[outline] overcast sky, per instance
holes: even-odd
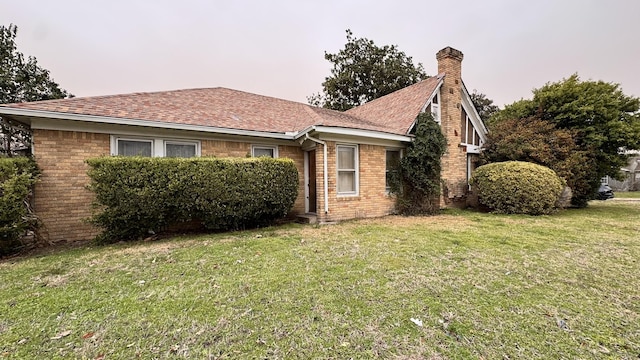
[[[26,55],[35,56],[61,86],[77,96],[87,96],[219,86],[297,101],[306,102],[309,95],[321,91],[321,82],[330,74],[331,64],[324,59],[324,50],[334,54],[345,45],[345,29],[351,29],[355,36],[371,39],[378,45],[396,45],[416,62],[422,63],[430,76],[437,73],[436,52],[449,45],[464,52],[463,78],[468,90],[478,89],[501,106],[531,95],[531,90],[577,73],[583,78],[619,83],[626,94],[640,97],[640,0],[469,0],[447,1],[411,0],[377,1],[324,0],[320,1],[294,0],[251,1],[245,0],[191,0],[169,1],[118,0],[98,1],[76,0],[0,0],[0,25],[18,25],[18,49]]]

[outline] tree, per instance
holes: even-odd
[[[427,78],[426,74],[421,63],[414,65],[411,57],[399,50],[396,45],[378,47],[373,41],[365,38],[356,38],[350,30],[346,30],[347,40],[345,47],[335,54],[325,53],[325,59],[334,64],[330,76],[322,83],[323,92],[308,97],[308,101],[312,105],[343,111],[388,94]]]
[[[533,90],[533,100],[521,100],[507,106],[492,118],[492,124],[510,119],[519,119],[523,121],[532,116],[551,123],[559,129],[566,129],[574,132],[576,144],[581,151],[586,151],[589,159],[593,161],[594,170],[591,176],[595,179],[587,179],[591,186],[591,193],[596,194],[599,178],[606,176],[619,176],[620,170],[627,162],[627,157],[623,151],[640,148],[640,99],[625,95],[617,84],[600,81],[581,81],[579,75],[575,74],[556,83],[549,83],[538,89]]]
[[[485,94],[477,92],[474,88],[474,91],[470,94],[469,94],[473,104],[481,119],[486,123],[493,115],[499,111],[499,107],[493,104],[493,100],[487,98]]]
[[[482,163],[491,163],[511,161],[523,161],[538,164],[552,169],[567,182],[573,193],[572,205],[583,208],[592,197],[592,189],[599,182],[594,161],[589,157],[589,153],[580,149],[576,143],[574,136],[575,132],[567,129],[557,129],[553,123],[535,118],[505,120],[494,124],[490,128],[481,156]]]
[[[17,26],[11,24],[7,27],[0,25],[0,103],[13,103],[34,101],[65,98],[74,96],[61,88],[50,76],[49,71],[39,66],[35,57],[30,56],[25,60],[24,55],[18,51],[15,40],[17,35]],[[30,147],[30,133],[24,125],[13,122],[6,118],[0,116],[0,155],[12,156],[15,150],[24,147]]]
[[[416,121],[415,136],[412,142],[408,145],[399,165],[398,179],[392,179],[392,192],[398,195],[398,210],[405,215],[434,214],[439,210],[439,199],[441,187],[441,159],[446,150],[446,139],[441,130],[440,125],[435,122],[431,114],[421,112]]]

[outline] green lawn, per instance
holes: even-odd
[[[640,202],[593,202],[589,208],[540,217],[492,215],[467,211],[449,211],[439,216],[427,218],[390,217],[323,226],[294,225],[236,233],[187,237],[151,242],[80,248],[0,261],[0,359],[43,359],[66,358],[109,359],[193,358],[198,359],[312,359],[385,358],[402,359],[639,359],[640,343]]]
[[[618,198],[627,198],[640,199],[640,191],[626,192],[621,191],[619,192],[615,192],[615,197]]]

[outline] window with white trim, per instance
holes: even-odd
[[[116,138],[116,155],[127,156],[144,156],[149,157],[153,156],[153,140],[136,139],[120,138]]]
[[[264,156],[272,158],[277,158],[278,156],[278,147],[276,146],[252,145],[252,156],[255,157],[260,157]]]
[[[121,156],[171,157],[189,157],[200,156],[200,141],[181,140],[157,138],[134,137],[111,135],[111,154]]]
[[[165,157],[179,157],[184,158],[195,157],[197,153],[197,144],[192,142],[172,141],[164,141],[164,153]]]
[[[337,191],[338,195],[358,195],[358,145],[337,145],[336,149],[337,155],[336,168],[337,166]]]
[[[437,123],[441,123],[441,117],[439,99],[439,90],[434,96],[431,101],[431,111],[433,118]]]
[[[398,173],[400,164],[401,155],[401,151],[398,149],[386,149],[386,161],[385,176],[386,176],[385,183],[387,193],[391,190],[391,180],[394,176],[394,175]]]

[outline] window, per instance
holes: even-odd
[[[197,144],[195,143],[181,142],[165,141],[165,157],[178,157],[185,158],[192,157],[196,156],[197,150]]]
[[[277,150],[277,146],[267,146],[255,145],[253,146],[252,147],[252,156],[255,157],[259,157],[264,156],[274,158],[278,157]]]
[[[121,139],[117,139],[117,155],[126,156],[145,156],[149,157],[152,156],[152,152],[153,144],[152,140],[143,140]]]
[[[355,145],[337,145],[337,191],[339,195],[356,195],[358,192],[358,147]]]
[[[391,190],[391,180],[393,176],[397,174],[399,169],[401,154],[401,150],[387,150],[386,153],[386,181],[385,183],[387,192]]]
[[[441,123],[440,116],[440,115],[439,94],[440,93],[436,93],[433,98],[431,102],[431,111],[433,118],[437,123]]]
[[[145,138],[123,137],[111,135],[111,154],[120,156],[173,157],[191,157],[200,156],[200,141],[177,140],[157,138]]]

